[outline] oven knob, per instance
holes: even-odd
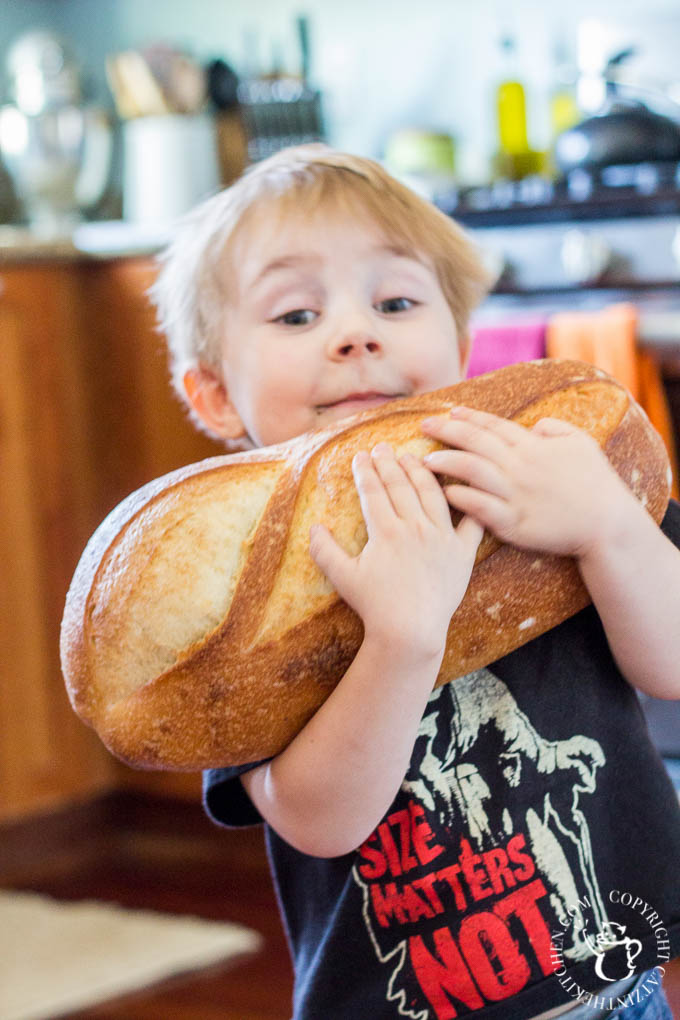
[[[566,231],[561,244],[560,257],[562,268],[569,283],[576,285],[581,284],[591,284],[597,282],[612,263],[613,251],[601,235],[587,233],[577,228]]]

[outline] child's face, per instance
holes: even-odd
[[[224,397],[257,447],[282,441],[391,399],[421,393],[458,382],[462,378],[461,347],[452,315],[430,262],[393,249],[379,228],[365,218],[348,219],[339,213],[317,213],[310,218],[295,214],[280,215],[275,207],[272,215],[260,209],[235,245],[229,262],[235,273],[236,296],[226,311],[223,350]]]

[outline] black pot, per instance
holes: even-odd
[[[577,168],[592,168],[612,165],[664,161],[680,161],[680,123],[651,111],[642,104],[616,102],[603,112],[589,118],[558,136],[554,148],[555,162],[564,173]]]

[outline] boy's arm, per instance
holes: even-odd
[[[367,637],[342,680],[291,744],[272,761],[241,775],[241,780],[256,808],[281,837],[302,852],[321,857],[339,856],[356,848],[369,836],[396,795],[408,766],[419,723],[436,680],[443,655],[425,656],[416,652],[404,655],[388,643]]]
[[[478,520],[502,540],[518,546],[575,557],[606,632],[610,648],[624,677],[632,684],[654,697],[680,699],[680,551],[671,543],[619,477],[594,439],[584,432],[556,419],[543,419],[531,431],[492,415],[461,407],[449,418],[438,418],[424,425],[425,432],[457,449],[439,451],[424,458],[431,470],[454,476],[469,485],[452,485],[445,488],[449,503]]]
[[[618,516],[613,514],[608,532],[578,559],[580,572],[601,618],[611,650],[623,675],[637,688],[657,698],[680,699],[680,551],[664,534],[633,496],[620,500]]]
[[[271,761],[240,777],[258,811],[284,839],[301,851],[316,856],[337,856],[355,849],[373,831],[394,798],[406,772],[421,719],[441,665],[450,620],[466,591],[483,528],[467,517],[454,530],[447,501],[439,484],[421,462],[408,454],[398,462],[388,445],[380,443],[371,456],[359,453],[352,464],[369,539],[358,558],[348,557],[325,528],[312,529],[310,554],[348,604],[361,616],[365,637],[356,658],[336,688],[287,748]]]

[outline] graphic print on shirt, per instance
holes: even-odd
[[[431,697],[418,732],[411,767],[401,787],[400,809],[387,817],[361,847],[352,874],[362,893],[364,921],[379,962],[385,966],[387,1000],[395,1003],[397,1015],[419,1020],[450,1020],[514,995],[560,966],[551,953],[551,933],[557,926],[565,933],[560,955],[567,962],[591,957],[593,947],[583,938],[583,922],[572,906],[585,901],[589,907],[590,931],[601,931],[608,920],[593,864],[588,826],[580,799],[596,789],[596,772],[606,761],[599,742],[580,734],[554,742],[539,735],[506,686],[486,668],[442,686]]]

